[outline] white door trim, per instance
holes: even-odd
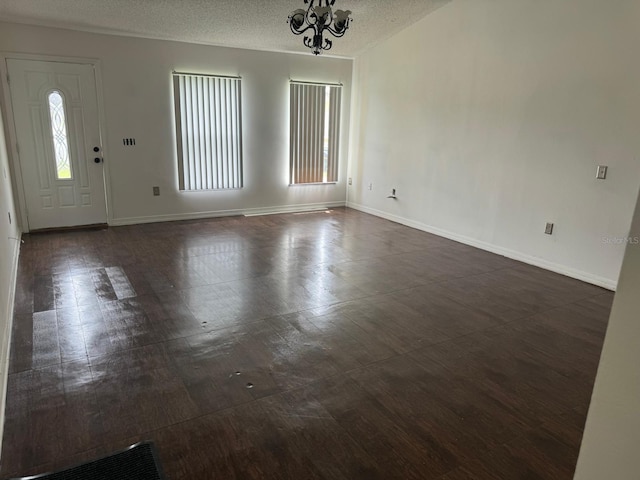
[[[17,149],[17,134],[15,126],[14,115],[8,78],[7,59],[28,60],[51,62],[85,64],[92,65],[94,69],[97,95],[99,131],[102,143],[102,149],[105,160],[104,165],[105,198],[107,213],[107,222],[110,226],[113,221],[111,186],[109,164],[110,160],[107,135],[105,130],[106,118],[104,107],[104,101],[101,62],[98,58],[66,57],[16,53],[0,51],[0,89],[2,93],[3,104],[5,117],[5,129],[7,137],[7,146],[14,190],[16,194],[16,208],[22,230],[25,234],[29,232],[29,227],[26,211],[26,200],[22,172]]]

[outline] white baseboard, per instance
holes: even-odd
[[[416,221],[351,202],[347,202],[347,207],[357,210],[423,231],[496,254],[531,265],[535,266],[569,277],[604,288],[608,290],[615,291],[617,287],[617,281],[595,275],[520,252],[495,245],[465,236],[454,233]]]
[[[179,214],[161,215],[138,217],[116,218],[109,222],[109,226],[120,226],[188,220],[235,216],[253,216],[277,214],[305,212],[330,208],[345,207],[345,201],[338,202],[328,202],[312,204],[307,204],[276,206],[271,207],[224,210]]]
[[[18,262],[20,250],[20,242],[16,241],[12,262],[11,275],[8,294],[7,311],[2,313],[6,314],[7,321],[4,332],[0,336],[0,431],[0,439],[3,438],[5,417],[6,400],[8,379],[10,344],[12,329],[15,294],[17,278]],[[18,233],[17,238],[21,237],[20,231]],[[0,449],[0,460],[3,452]]]

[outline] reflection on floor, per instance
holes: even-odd
[[[330,213],[221,219],[115,228],[101,231],[26,236],[21,256],[12,342],[7,410],[0,477],[41,473],[107,454],[142,440],[155,441],[169,479],[506,479],[534,478],[556,480],[572,478],[613,294],[602,289],[351,210],[338,209]]]

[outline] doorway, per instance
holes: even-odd
[[[29,231],[103,224],[107,223],[107,209],[97,90],[94,66],[88,63],[72,63],[19,59],[6,59],[18,151],[19,163],[22,179],[28,227]]]

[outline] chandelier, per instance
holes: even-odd
[[[318,0],[316,5],[316,0],[304,0],[304,4],[309,4],[307,10],[302,9],[298,9],[291,13],[288,20],[291,30],[295,35],[301,35],[312,29],[314,36],[305,35],[303,43],[309,48],[311,48],[314,55],[320,55],[323,50],[328,50],[332,48],[333,42],[323,36],[326,30],[335,37],[342,37],[348,29],[352,19],[348,16],[353,12],[349,11],[339,10],[333,11],[332,8],[337,0]]]

